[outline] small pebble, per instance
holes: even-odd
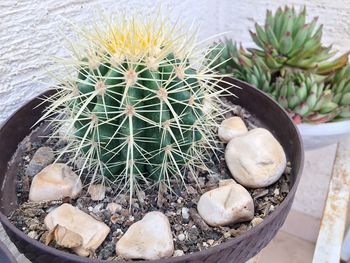
[[[280,191],[277,187],[274,191],[274,195],[279,195],[280,193]]]
[[[100,201],[104,199],[105,197],[106,188],[105,187],[103,184],[95,184],[97,185],[92,185],[88,188],[88,192],[90,195],[92,200],[95,201]]]
[[[189,210],[187,207],[183,207],[181,210],[182,218],[185,220],[189,220],[190,217]]]
[[[178,235],[178,240],[180,241],[184,241],[185,239],[185,235],[182,233]]]
[[[140,207],[138,203],[133,203],[133,205],[132,206],[137,209],[141,208]]]
[[[31,231],[27,234],[30,238],[35,239],[39,238],[38,237],[38,235],[36,231]]]
[[[212,239],[208,240],[207,239],[207,243],[211,246],[214,244],[214,240]]]
[[[129,214],[130,214],[128,209],[122,209],[121,211],[121,215],[125,217],[129,216]]]
[[[253,227],[263,222],[263,219],[259,217],[255,217],[251,222],[251,223]]]
[[[224,233],[224,236],[227,240],[227,238],[231,237],[231,232],[229,231]]]
[[[104,204],[103,203],[99,203],[101,204],[97,204],[93,209],[92,212],[96,214],[100,212],[101,212],[101,211],[103,208]]]
[[[183,256],[184,255],[184,251],[182,250],[175,250],[173,256],[174,257]]]
[[[114,224],[118,221],[119,217],[120,216],[114,215],[113,214],[110,218],[110,220],[112,223],[113,224]]]
[[[121,211],[122,210],[122,206],[119,204],[115,203],[111,202],[113,203],[109,203],[107,206],[107,210],[109,210],[111,214],[113,214]]]
[[[32,177],[38,173],[45,167],[52,163],[54,160],[54,155],[53,150],[49,147],[40,147],[35,153],[32,159],[28,165],[25,172],[26,175]]]

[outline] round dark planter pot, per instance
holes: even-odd
[[[227,77],[222,85],[230,88],[231,92],[235,93],[237,97],[231,96],[230,100],[234,103],[242,106],[255,116],[263,125],[273,133],[282,145],[292,166],[292,174],[290,180],[290,192],[282,203],[260,224],[238,237],[232,239],[220,245],[198,252],[189,255],[161,260],[152,261],[152,263],[187,263],[191,262],[222,263],[244,263],[255,255],[270,242],[284,222],[291,207],[303,167],[303,149],[301,139],[297,129],[283,109],[270,98],[246,83]],[[30,133],[32,125],[39,119],[45,106],[37,97],[19,109],[3,126],[0,130],[0,183],[1,187],[0,198],[0,218],[3,225],[10,238],[22,253],[33,262],[42,263],[51,263],[106,262],[79,257],[44,245],[26,235],[9,222],[7,216],[16,206],[16,192],[15,188],[16,174],[16,167],[7,165],[16,150],[19,143]],[[230,87],[229,82],[239,87]]]

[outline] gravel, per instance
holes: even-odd
[[[254,199],[255,211],[254,219],[250,222],[240,223],[224,227],[209,227],[197,213],[196,205],[202,193],[218,187],[219,180],[230,179],[230,174],[226,166],[223,152],[224,144],[217,145],[222,149],[218,154],[218,159],[212,158],[207,164],[212,171],[212,176],[202,169],[198,171],[198,184],[194,182],[191,175],[184,175],[187,187],[181,184],[173,185],[173,191],[169,192],[165,186],[161,185],[158,189],[152,188],[141,191],[129,202],[129,196],[123,195],[117,195],[117,191],[110,187],[106,188],[105,197],[100,201],[93,201],[85,189],[76,200],[67,199],[51,202],[27,203],[29,188],[32,177],[25,175],[25,170],[37,149],[43,146],[50,147],[55,150],[65,145],[56,139],[48,140],[39,137],[36,141],[31,142],[25,141],[25,152],[18,167],[17,189],[18,207],[9,217],[14,225],[32,238],[44,242],[47,233],[43,221],[46,215],[55,207],[63,203],[70,203],[99,220],[104,222],[111,228],[111,232],[103,243],[97,250],[94,257],[100,259],[118,259],[115,254],[115,244],[133,223],[141,219],[149,211],[161,211],[168,217],[172,230],[175,248],[174,256],[196,252],[222,243],[231,238],[237,237],[263,221],[266,216],[272,213],[277,206],[283,201],[289,191],[290,163],[281,178],[274,184],[268,187],[259,189],[248,189]],[[263,126],[241,107],[232,105],[233,111],[226,116],[238,115],[244,119],[249,129]],[[67,162],[71,157],[65,154],[59,162]]]

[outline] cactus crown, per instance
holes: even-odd
[[[86,45],[79,49],[77,45],[71,44],[73,57],[68,59],[66,64],[77,74],[71,74],[62,80],[63,85],[56,87],[57,93],[47,99],[52,103],[42,119],[54,116],[52,121],[56,128],[52,136],[58,136],[58,132],[64,126],[67,131],[68,145],[60,152],[72,154],[72,161],[80,157],[83,164],[81,171],[86,170],[92,177],[92,182],[100,180],[117,184],[120,191],[129,191],[131,197],[134,192],[143,187],[153,185],[164,180],[170,188],[173,181],[184,182],[184,172],[189,171],[196,180],[195,172],[196,168],[205,164],[205,160],[210,150],[215,150],[216,140],[213,132],[225,109],[218,97],[225,91],[217,85],[221,76],[211,73],[209,68],[210,62],[206,61],[206,53],[193,43],[194,35],[185,35],[178,25],[172,26],[159,16],[144,19],[134,16],[110,21],[106,25],[83,31],[78,34],[84,37]]]

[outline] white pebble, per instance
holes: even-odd
[[[183,219],[188,220],[189,220],[190,216],[189,213],[189,209],[187,207],[183,207],[181,210],[182,215]]]
[[[236,116],[235,116],[224,120],[221,124],[218,130],[218,135],[221,141],[225,143],[229,142],[231,139],[244,134],[248,132],[248,130],[245,124],[241,118]]]
[[[200,198],[197,205],[197,209],[199,214],[208,225],[213,226],[223,226],[240,222],[249,221],[253,219],[254,213],[254,205],[253,200],[248,191],[242,186],[238,184],[229,184],[209,191],[203,194]]]
[[[181,250],[175,250],[173,256],[174,257],[183,256],[184,254],[185,253]]]
[[[170,257],[174,254],[174,247],[172,234],[168,218],[160,212],[153,211],[146,214],[143,219],[132,224],[121,238],[116,245],[116,254],[126,259],[140,259],[153,260]]]
[[[59,200],[66,197],[76,198],[80,193],[82,189],[82,184],[80,179],[78,175],[73,172],[70,167],[65,164],[61,163],[56,163],[48,166],[35,175],[32,181],[29,193],[29,200],[36,202],[44,201]]]
[[[268,130],[261,128],[256,128],[241,136],[232,139],[228,144],[225,151],[225,159],[228,167],[232,175],[236,181],[246,187],[253,188],[257,188],[266,187],[276,182],[281,177],[286,166],[286,156],[282,147],[280,144]]]
[[[178,240],[180,241],[184,241],[186,237],[184,237],[186,236],[182,233],[178,235]]]
[[[122,210],[122,206],[119,204],[115,203],[111,202],[113,203],[109,203],[107,206],[107,210],[109,210],[111,214],[113,214],[117,212],[120,212]]]

